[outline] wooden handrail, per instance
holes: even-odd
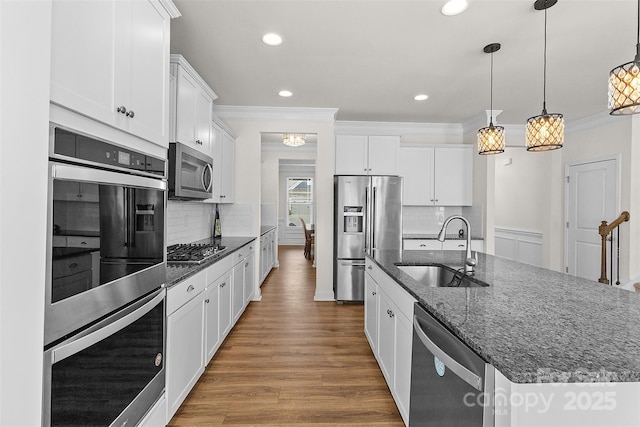
[[[601,276],[598,281],[605,284],[610,284],[610,282],[607,278],[606,265],[606,240],[608,235],[617,227],[624,222],[629,221],[630,215],[628,211],[623,211],[618,218],[609,224],[605,221],[602,221],[600,227],[599,225],[598,231],[601,236]]]

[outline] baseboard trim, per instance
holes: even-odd
[[[314,296],[314,301],[335,301],[335,299],[333,291],[316,291],[316,292]]]

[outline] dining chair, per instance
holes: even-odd
[[[300,219],[303,230],[305,239],[304,251],[304,255],[306,259],[312,259],[312,247],[314,244],[314,236],[311,232],[311,231],[307,229],[305,222],[301,217]]]

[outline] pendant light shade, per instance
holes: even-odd
[[[294,147],[296,147],[304,145],[306,141],[305,135],[303,134],[284,134],[282,138],[283,144]]]
[[[490,89],[490,103],[491,113],[489,126],[479,129],[477,134],[478,152],[481,155],[498,154],[504,152],[505,140],[504,127],[500,126],[494,126],[492,119],[493,109],[492,104],[493,82],[493,53],[498,51],[501,46],[499,43],[493,43],[484,47],[483,52],[491,54]]]
[[[608,100],[608,106],[611,115],[628,115],[640,113],[640,0],[638,2],[638,27],[636,45],[636,55],[633,61],[619,66],[611,70],[609,77]]]
[[[545,15],[544,28],[544,64],[543,87],[543,106],[542,113],[527,120],[525,135],[526,139],[527,151],[547,151],[562,148],[564,141],[564,119],[562,114],[556,113],[547,113],[546,106],[546,64],[547,42],[547,9],[556,4],[557,0],[537,0],[534,4],[535,10],[544,10]]]

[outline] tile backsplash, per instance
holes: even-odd
[[[452,215],[461,215],[468,219],[470,223],[473,237],[482,237],[482,211],[481,207],[446,207],[424,206],[403,206],[403,234],[437,234],[440,230],[445,219]],[[461,222],[459,226],[452,223],[448,234],[457,234],[457,230],[464,227]]]
[[[167,203],[167,246],[179,243],[189,243],[211,237],[212,233],[212,223],[216,205],[207,203],[175,201],[169,200]]]

